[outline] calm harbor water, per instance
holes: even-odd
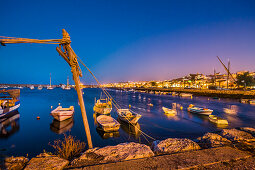
[[[122,122],[119,132],[111,133],[105,133],[97,129],[97,125],[95,120],[96,116],[93,112],[95,97],[99,98],[102,92],[100,89],[93,88],[89,89],[83,89],[86,110],[89,123],[94,147],[102,147],[108,145],[115,145],[124,142],[129,142],[133,141],[148,144],[147,140],[151,141],[149,138],[145,139],[139,132],[137,128],[141,130],[156,139],[161,140],[171,137],[186,138],[194,139],[202,135],[207,132],[211,132],[216,131],[222,128],[229,128],[245,126],[255,127],[255,106],[240,103],[236,100],[226,99],[216,99],[205,97],[181,98],[177,96],[149,94],[145,93],[120,91],[114,90],[109,90],[109,92],[119,105],[126,109],[131,104],[131,109],[142,115],[142,116],[135,128]],[[28,154],[28,157],[32,157],[40,153],[44,150],[54,152],[53,148],[49,145],[55,140],[64,138],[64,134],[70,134],[74,136],[78,139],[86,142],[86,137],[81,114],[75,89],[65,90],[58,88],[51,90],[44,89],[40,90],[36,89],[32,90],[25,88],[21,90],[20,102],[21,100],[21,105],[17,112],[12,115],[10,119],[1,124],[0,143],[0,156],[19,156]],[[197,106],[206,107],[214,110],[213,114],[229,120],[229,126],[225,127],[218,127],[214,124],[210,122],[206,116],[201,116],[187,112],[187,108],[189,104],[193,104]],[[56,108],[59,103],[64,107],[68,107],[72,104],[75,109],[74,118],[66,121],[60,124],[50,116],[51,107]],[[177,116],[171,117],[166,116],[162,110],[162,106],[171,108],[172,103],[182,104],[184,110],[177,110]],[[228,108],[234,104],[237,112],[234,114],[225,114],[223,108]],[[111,116],[117,119],[116,109],[113,109]],[[147,106],[151,102],[154,106]],[[36,119],[37,116],[41,116],[39,120]]]

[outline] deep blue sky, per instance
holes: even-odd
[[[213,73],[213,67],[218,71],[224,72],[223,66],[216,59],[217,54],[226,64],[228,57],[231,61],[232,72],[243,70],[255,71],[255,1],[218,0],[203,0],[199,1],[185,0],[167,1],[159,0],[107,0],[103,1],[92,0],[44,1],[34,0],[0,0],[1,15],[0,20],[0,35],[4,36],[43,39],[58,39],[62,36],[61,29],[65,28],[70,35],[72,42],[71,46],[79,57],[86,63],[102,83],[135,80],[160,80],[176,78],[191,73],[201,72],[207,74]],[[58,54],[55,50],[56,45],[31,44],[12,44],[0,48],[0,83],[40,83],[45,84],[49,83],[49,74],[52,73],[53,84],[65,83],[67,76],[71,77],[70,68]],[[94,83],[84,68],[83,70],[85,77],[81,80],[86,83]]]

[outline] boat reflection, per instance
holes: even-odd
[[[174,115],[173,115],[165,113],[163,114],[168,118],[166,119],[172,120],[174,120],[177,121],[181,119],[176,115],[178,114]]]
[[[120,136],[119,131],[107,132],[104,131],[97,127],[96,130],[99,135],[102,139],[115,138],[121,137]]]
[[[2,117],[1,116],[0,123],[0,138],[7,138],[14,134],[15,133],[19,130],[19,121],[20,115],[18,111],[16,110],[14,111],[13,111],[9,113]]]
[[[238,111],[238,106],[234,105],[231,105],[227,108],[223,108],[223,111],[228,114],[236,115]]]
[[[64,133],[72,128],[74,123],[73,118],[68,118],[70,119],[67,119],[63,121],[59,121],[54,119],[52,123],[51,122],[50,127],[51,131],[56,132],[54,133],[60,134]]]
[[[120,121],[121,126],[120,126],[123,131],[127,133],[127,134],[132,136],[133,138],[138,139],[141,134],[140,125],[139,123],[134,124],[130,124],[123,121],[118,118],[119,123]]]

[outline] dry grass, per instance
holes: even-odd
[[[76,139],[72,136],[70,135],[66,136],[65,134],[65,138],[62,140],[56,140],[54,141],[54,145],[50,145],[56,150],[56,155],[60,157],[65,159],[70,160],[77,156],[79,156],[82,151],[83,151],[85,147],[85,143],[83,142],[78,141],[80,140],[74,140]]]

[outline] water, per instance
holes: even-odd
[[[123,142],[129,142],[133,141],[147,144],[153,140],[149,138],[145,139],[137,129],[137,128],[156,139],[161,140],[171,137],[186,138],[194,139],[202,135],[207,132],[212,132],[226,127],[218,127],[209,121],[207,117],[189,113],[186,111],[189,104],[194,104],[198,106],[210,108],[214,110],[213,114],[229,120],[229,124],[228,128],[247,126],[254,127],[255,123],[255,106],[240,103],[236,100],[226,99],[214,99],[206,97],[181,98],[177,96],[163,95],[158,95],[134,92],[125,92],[113,90],[108,91],[124,109],[131,105],[132,110],[142,115],[142,116],[135,128],[126,124],[122,124],[119,132],[111,133],[104,133],[96,128],[97,126],[95,120],[96,116],[93,112],[95,97],[99,98],[102,92],[100,89],[92,89],[84,89],[84,99],[94,147],[102,147],[108,145],[116,145]],[[17,113],[12,116],[7,127],[1,130],[0,139],[0,155],[15,156],[25,156],[32,157],[44,151],[54,152],[54,149],[50,146],[54,140],[63,138],[65,134],[70,134],[76,137],[76,139],[87,142],[81,114],[75,89],[65,90],[58,88],[51,90],[44,89],[40,90],[36,89],[32,90],[25,88],[21,90],[21,105]],[[51,106],[55,108],[60,104],[64,107],[74,106],[75,110],[74,119],[66,121],[60,125],[61,129],[57,128],[59,124],[53,120],[52,116],[50,116]],[[171,109],[172,102],[183,105],[183,110],[177,109],[177,116],[171,117],[166,116],[162,110],[162,105]],[[227,108],[234,104],[237,110],[237,114],[230,114],[224,113],[223,108]],[[111,116],[117,119],[116,109],[113,109]],[[151,102],[154,106],[147,106]],[[39,120],[36,119],[39,115]]]

